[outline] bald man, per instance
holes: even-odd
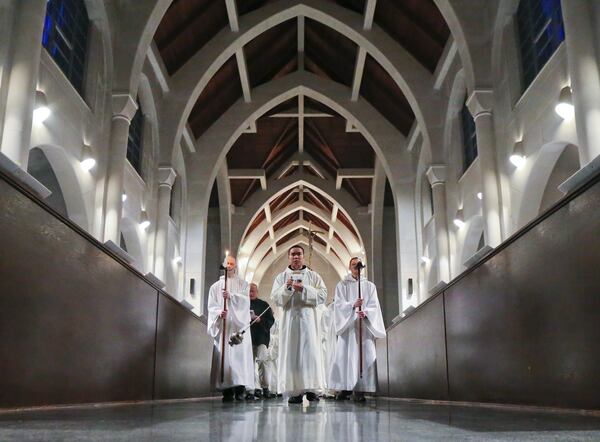
[[[223,276],[210,287],[208,301],[208,334],[214,338],[214,347],[211,379],[213,387],[223,393],[223,401],[243,400],[245,389],[254,389],[254,366],[251,339],[245,338],[240,345],[230,346],[228,343],[229,337],[250,323],[250,301],[248,284],[237,275],[236,259],[232,256],[228,256],[225,262],[227,283],[225,287],[225,277]],[[221,353],[223,334],[225,329],[225,354],[223,359],[224,378],[221,382]],[[224,306],[224,300],[228,302],[225,310]]]

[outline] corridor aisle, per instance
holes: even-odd
[[[290,406],[282,400],[227,404],[213,399],[156,405],[136,405],[35,411],[0,414],[0,441],[9,441],[221,441],[242,442],[258,440],[262,442],[279,441],[317,442],[338,441],[445,441],[484,440],[507,441],[600,440],[600,416],[592,416],[498,409],[424,404],[382,399],[369,401],[362,405],[346,402],[321,401],[317,406]]]

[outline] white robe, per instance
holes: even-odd
[[[269,362],[270,366],[271,374],[269,382],[269,390],[273,393],[277,392],[277,362],[279,351],[279,322],[276,318],[275,321],[270,331],[271,336],[269,348],[268,352],[269,356]]]
[[[376,351],[375,338],[384,338],[386,334],[375,285],[361,276],[361,293],[364,300],[362,310],[366,313],[366,317],[362,322],[363,371],[362,379],[359,375],[359,323],[357,311],[352,307],[358,298],[358,282],[350,275],[349,275],[336,285],[334,314],[336,332],[338,336],[335,353],[335,359],[329,374],[329,389],[366,392],[375,392],[377,387],[376,358]]]
[[[332,302],[329,306],[321,305],[319,306],[320,314],[320,332],[322,356],[323,376],[325,383],[325,387],[328,388],[328,375],[334,361],[335,347],[337,337],[333,321],[334,321],[334,305]]]
[[[300,271],[294,271],[288,268],[275,278],[271,295],[274,304],[282,308],[282,312],[279,331],[278,380],[277,392],[291,397],[308,391],[319,392],[323,390],[324,384],[318,319],[316,309],[317,305],[324,303],[327,297],[327,290],[322,279],[317,273],[306,268]],[[287,289],[286,282],[293,272],[299,272],[302,279],[304,288],[301,292],[295,292]]]
[[[223,309],[223,301],[222,290],[224,286],[224,276],[212,285],[209,291],[208,306],[208,334],[214,338],[214,346],[211,377],[212,385],[217,391],[237,386],[244,386],[250,389],[254,389],[254,365],[251,335],[249,331],[243,335],[242,343],[231,347],[228,342],[231,335],[250,323],[250,309],[249,286],[244,280],[238,277],[228,278],[227,285],[230,296],[227,302],[228,315],[226,321],[226,326],[224,368],[224,380],[221,384],[220,370],[223,322],[219,315]]]

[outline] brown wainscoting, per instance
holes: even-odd
[[[446,334],[446,362],[448,367],[448,399],[455,401],[483,402],[585,409],[600,409],[600,268],[600,179],[596,178],[577,193],[563,200],[501,245],[491,256],[453,281],[447,288],[388,330],[389,388],[390,396],[429,399],[441,399],[440,371],[444,364],[432,356],[441,354],[440,335]]]
[[[155,391],[154,395],[155,399],[185,398],[206,396],[210,394],[210,375],[213,347],[213,342],[207,333],[206,325],[193,316],[181,305],[166,295],[159,296],[158,315],[156,359]]]
[[[509,403],[591,409],[600,408],[600,184],[597,185],[529,230],[518,239],[445,291],[450,387],[452,400]]]
[[[159,291],[133,268],[118,259],[82,229],[62,217],[4,175],[0,174],[0,408],[32,407],[45,405],[152,400],[156,368],[160,377],[155,384],[161,399],[204,396],[209,393],[206,381],[210,374],[210,357],[205,357],[209,341],[205,326],[197,316],[178,305],[167,295]]]
[[[439,296],[421,307],[418,312],[397,323],[388,333],[389,394],[393,397],[422,398],[436,400],[447,400],[448,396],[444,326],[443,297]]]
[[[377,391],[379,395],[385,396],[389,396],[389,386],[388,369],[387,346],[387,338],[383,339],[377,339],[376,342],[377,364],[377,372],[378,380]]]

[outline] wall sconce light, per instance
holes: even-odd
[[[566,86],[561,89],[558,102],[555,107],[555,111],[559,116],[565,120],[570,120],[574,115],[574,109],[572,97],[572,91],[570,86]]]
[[[511,163],[518,168],[525,164],[525,160],[526,162],[526,157],[524,153],[523,145],[522,141],[520,141],[515,143],[512,154],[511,153],[510,159],[509,157]]]
[[[460,210],[457,210],[455,217],[453,221],[455,225],[456,226],[460,229],[461,228],[465,225],[463,209],[458,209]]]
[[[182,262],[182,258],[181,256],[177,256],[173,258],[173,262],[176,264],[181,264]]]
[[[144,210],[142,210],[140,218],[140,227],[145,230],[146,228],[150,226],[151,223],[148,216],[147,212]]]
[[[425,256],[422,256],[421,258],[421,262],[424,264],[428,265],[431,261],[429,257]]]
[[[89,171],[96,166],[96,161],[94,157],[91,149],[90,146],[84,144],[82,148],[82,152],[80,164],[84,170]]]
[[[125,202],[127,199],[127,195],[128,194],[124,193],[122,195],[122,202]]]
[[[36,90],[34,110],[33,113],[33,121],[38,124],[43,122],[50,116],[51,112],[47,104],[47,100],[45,95],[42,91]]]
[[[481,192],[477,192],[476,197],[480,200],[484,199],[483,198],[483,193]]]

